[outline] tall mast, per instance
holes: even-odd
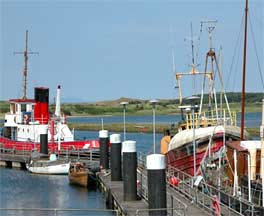
[[[28,52],[28,30],[26,30],[26,39],[25,44],[26,44],[24,52],[14,52],[14,54],[23,54],[24,56],[24,62],[23,79],[23,94],[22,99],[27,99],[27,68],[28,58],[28,54],[39,54],[36,52]]]
[[[246,0],[245,7],[245,21],[244,38],[244,46],[243,63],[242,81],[241,104],[241,130],[240,137],[242,141],[244,138],[244,124],[245,100],[245,88],[246,70],[246,61],[247,43],[247,28],[248,4],[248,0]]]

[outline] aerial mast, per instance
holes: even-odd
[[[242,80],[242,84],[241,101],[241,128],[240,137],[242,141],[244,138],[244,121],[245,103],[245,87],[246,69],[246,63],[247,45],[247,28],[248,4],[248,0],[246,0],[245,7],[245,21],[244,38],[244,48],[243,63]]]
[[[14,54],[23,54],[24,56],[24,62],[23,79],[23,94],[22,99],[27,99],[27,73],[28,55],[31,54],[38,54],[38,52],[28,52],[28,30],[26,30],[26,39],[25,44],[26,42],[25,50],[22,52],[14,52]]]

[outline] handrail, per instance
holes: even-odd
[[[57,213],[70,212],[80,212],[97,213],[108,213],[115,214],[116,216],[120,215],[119,214],[118,210],[106,209],[89,209],[67,208],[63,209],[65,208],[0,208],[0,212],[3,211],[24,211],[28,212],[31,211],[34,213],[39,212],[37,211],[46,212],[53,212],[54,216],[56,216],[59,214]]]
[[[186,211],[185,209],[173,208],[156,208],[154,209],[137,209],[136,212],[135,216],[140,216],[140,212],[149,212],[147,213],[152,212],[166,210],[167,212],[167,216],[168,215],[174,215],[175,212],[175,215],[180,215],[184,216],[186,215]],[[168,212],[169,210],[171,213]]]
[[[170,166],[169,165],[167,173],[167,178],[175,177],[178,178],[179,182],[178,186],[171,185],[174,189],[187,197],[191,200],[195,201],[195,203],[208,211],[212,212],[211,206],[213,202],[213,195],[217,196],[219,200],[219,204],[223,210],[227,211],[228,215],[235,213],[239,215],[244,215],[245,211],[250,210],[251,214],[253,215],[256,208],[255,204],[250,203],[242,198],[234,197],[227,193],[204,182],[200,182],[199,186],[197,187],[194,186],[194,181],[193,177],[181,171],[174,167]],[[239,205],[239,209],[234,209],[234,205]],[[225,204],[222,200],[226,200]]]
[[[236,111],[235,113],[235,111],[228,113],[224,108],[223,113],[224,111],[224,116],[219,116],[215,110],[214,110],[203,112],[200,116],[199,113],[194,113],[194,126],[195,128],[202,127],[206,127],[210,125],[212,126],[220,124],[235,126],[237,125]],[[185,122],[180,124],[180,127],[185,127],[183,128],[189,129],[193,128],[193,120],[192,113],[186,113],[185,116]],[[228,114],[228,115],[226,114],[227,112]]]

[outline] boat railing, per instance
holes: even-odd
[[[48,215],[52,216],[67,215],[94,215],[99,215],[106,216],[115,215],[117,216],[121,213],[117,210],[107,209],[87,209],[63,208],[0,208],[0,215]]]
[[[240,215],[258,215],[259,211],[258,207],[252,203],[249,202],[241,197],[237,197],[233,196],[227,192],[226,192],[221,188],[217,188],[208,184],[203,181],[202,177],[197,177],[195,180],[192,176],[185,173],[172,166],[169,166],[167,172],[167,179],[169,184],[177,191],[182,194],[187,198],[193,201],[197,205],[215,215],[216,208],[220,209],[222,215],[235,215],[233,214]],[[177,178],[179,184],[174,184],[169,180],[173,177]]]
[[[231,112],[230,113],[225,110],[224,110],[220,112],[215,110],[211,110],[211,111],[202,112],[199,116],[199,113],[197,112],[194,113],[194,117],[193,119],[193,114],[190,112],[186,113],[185,118],[185,122],[180,125],[180,127],[186,129],[190,129],[194,127],[196,128],[203,127],[213,126],[220,125],[229,125],[236,126],[237,124],[236,113],[235,111]]]
[[[38,156],[39,148],[39,144],[37,148],[36,146],[35,148],[34,143],[30,144],[28,143],[26,144],[19,142],[14,143],[7,140],[4,140],[4,142],[0,142],[0,159],[3,161],[11,161],[24,163],[29,161],[32,158]],[[56,153],[58,158],[65,160],[76,161],[80,161],[92,166],[97,165],[100,156],[99,155],[99,150],[95,149],[86,149],[79,148],[75,149],[63,149],[59,152],[54,152]],[[50,150],[49,154],[50,153],[54,153]]]

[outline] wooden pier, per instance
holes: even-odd
[[[138,200],[134,201],[124,201],[123,194],[123,181],[111,181],[111,173],[104,172],[98,173],[98,178],[100,187],[103,193],[105,194],[106,204],[109,209],[117,210],[119,215],[126,216],[142,216],[149,215],[149,211],[156,211],[160,209],[155,209],[149,210],[148,207],[147,194],[146,175],[144,174],[145,170],[138,170],[138,179],[143,180],[138,185]],[[210,215],[209,213],[199,207],[168,185],[167,186],[167,215],[180,215],[184,216],[189,215],[195,215],[199,216]]]
[[[0,151],[0,166],[2,166],[12,168],[20,168],[25,169],[26,167],[26,163],[28,163],[32,157],[32,152],[28,151],[19,151],[11,149],[7,149],[1,148]],[[99,168],[99,151],[97,150],[74,150],[70,151],[60,151],[59,155],[57,152],[57,157],[60,158],[65,159],[69,161],[77,161],[84,162],[88,168],[93,169]]]

